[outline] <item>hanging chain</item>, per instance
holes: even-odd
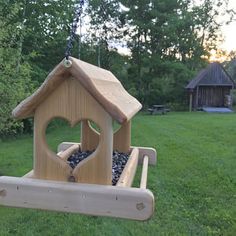
[[[76,6],[75,11],[75,16],[72,23],[71,28],[70,35],[67,44],[65,54],[65,60],[64,64],[66,67],[70,67],[71,65],[71,61],[69,59],[70,54],[71,56],[71,51],[73,47],[73,43],[75,39],[76,35],[76,31],[82,14],[84,4],[84,0],[80,0],[80,1],[79,5]]]

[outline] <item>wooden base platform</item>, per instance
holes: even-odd
[[[139,220],[146,220],[152,216],[154,208],[154,198],[152,192],[146,189],[117,187],[101,185],[86,184],[72,183],[68,183],[56,181],[50,181],[26,178],[12,177],[1,176],[0,179],[0,205],[16,207],[30,208],[48,210],[68,212],[102,216],[107,216],[125,218]]]
[[[34,174],[33,170],[22,177],[12,177],[0,176],[0,205],[14,207],[32,208],[37,209],[58,211],[84,214],[100,216],[106,216],[115,217],[138,220],[147,220],[152,216],[154,209],[154,197],[151,191],[146,189],[147,181],[148,164],[155,165],[156,163],[156,150],[149,148],[132,147],[132,150],[130,158],[116,186],[89,184],[65,182],[61,181],[55,181],[38,179],[34,178]],[[142,175],[141,174],[140,188],[132,188],[132,183],[138,162],[143,164]],[[59,146],[59,153],[68,149],[75,143],[64,143]]]

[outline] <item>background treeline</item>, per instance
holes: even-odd
[[[234,12],[229,9],[225,0],[202,0],[197,6],[194,0],[92,0],[86,1],[82,16],[83,30],[80,47],[75,46],[73,50],[73,56],[78,57],[79,52],[81,59],[110,70],[119,78],[128,91],[140,100],[144,107],[153,104],[168,103],[173,109],[184,109],[187,103],[186,94],[184,87],[197,71],[206,65],[211,50],[216,48],[221,39],[220,32],[221,25],[232,18]],[[42,82],[53,67],[61,61],[64,55],[67,40],[74,13],[74,8],[79,1],[67,0],[0,0],[0,137],[12,134],[20,133],[29,128],[30,121],[16,122],[11,118],[11,111],[21,100],[33,92]],[[129,53],[125,55],[118,54],[117,47],[125,46]],[[230,73],[235,75],[235,63],[228,65]],[[224,22],[218,21],[224,15]],[[235,59],[235,53],[230,56]]]

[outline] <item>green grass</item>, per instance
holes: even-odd
[[[77,214],[56,213],[37,210],[0,207],[0,235],[87,235],[104,235],[120,236],[133,235],[137,236],[148,235],[235,235],[236,229],[236,114],[178,113],[169,113],[168,115],[160,116],[139,115],[134,118],[132,129],[132,145],[156,147],[158,154],[158,166],[149,168],[148,179],[148,188],[152,190],[156,198],[155,213],[149,221],[141,222],[129,220],[100,217],[85,216]],[[0,143],[0,174],[5,175],[21,176],[32,168],[32,137],[25,136],[14,140],[10,140]],[[78,129],[69,130],[66,126],[59,129],[50,130],[48,137],[51,147],[55,149],[56,145],[62,141],[74,141],[78,139],[79,133]],[[137,176],[141,173],[139,167]],[[134,182],[138,184],[138,177]]]

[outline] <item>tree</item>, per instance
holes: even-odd
[[[25,97],[32,87],[30,81],[30,75],[31,68],[27,62],[19,64],[18,58],[19,46],[18,41],[20,37],[20,33],[18,29],[19,24],[15,20],[15,18],[19,12],[20,6],[16,3],[11,6],[11,8],[8,8],[7,3],[3,2],[0,6],[0,11],[7,13],[7,17],[4,17],[1,13],[0,18],[0,56],[1,54],[0,61],[0,124],[0,135],[1,137],[8,134],[14,134],[23,129],[22,124],[15,121],[11,118],[11,113],[12,109],[16,106],[19,101]]]
[[[86,14],[87,13],[91,19],[90,23],[89,36],[92,41],[93,41],[97,48],[97,62],[96,64],[104,68],[109,69],[111,68],[111,58],[110,51],[116,51],[116,47],[119,43],[119,40],[122,36],[122,32],[119,31],[123,28],[121,26],[120,13],[119,8],[120,10],[119,1],[117,0],[90,0],[89,3]]]
[[[154,81],[159,80],[168,88],[171,77],[172,79],[173,69],[179,70],[174,66],[183,63],[182,69],[185,71],[199,70],[204,64],[209,55],[209,50],[217,45],[219,38],[219,31],[221,24],[217,20],[217,16],[222,14],[222,9],[226,7],[228,1],[214,0],[215,1],[205,0],[198,5],[194,4],[193,0],[139,0],[132,1],[128,0],[122,0],[121,2],[125,7],[125,21],[129,26],[128,30],[129,40],[128,46],[132,53],[131,66],[129,69],[129,78],[136,78],[135,89],[138,93],[138,97],[142,103],[146,104],[151,102],[148,98],[149,94],[153,91],[153,86],[161,83]],[[191,78],[191,73],[188,74],[184,73],[184,78],[180,78],[182,88],[184,88],[186,81]],[[177,100],[175,96],[171,102],[175,102]],[[230,11],[226,10],[223,13],[231,13]],[[163,88],[157,91],[165,91]],[[169,65],[167,69],[165,65]]]

